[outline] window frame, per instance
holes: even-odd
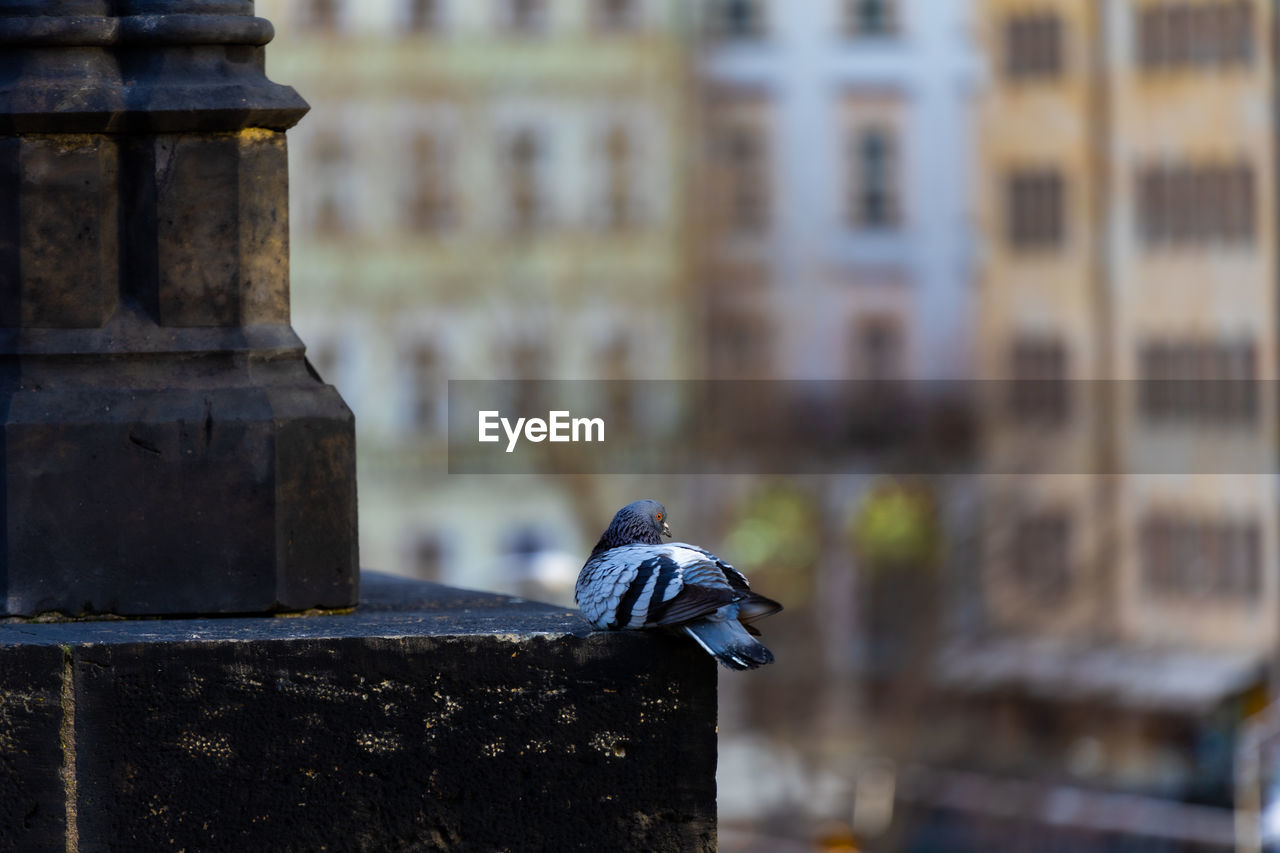
[[[900,19],[899,0],[845,0],[843,5],[844,17],[843,29],[848,37],[860,39],[867,38],[891,38],[900,35]],[[879,24],[868,25],[866,14],[867,6],[878,6],[881,10]]]

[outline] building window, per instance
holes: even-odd
[[[1019,519],[1013,534],[1012,571],[1020,586],[1036,600],[1042,603],[1061,601],[1069,591],[1071,579],[1071,526],[1069,517],[1065,512],[1055,511],[1030,515]]]
[[[507,588],[531,597],[538,595],[540,586],[537,569],[539,561],[554,547],[545,530],[530,526],[518,526],[509,529],[504,538],[503,547],[504,565],[509,577],[505,578]],[[545,597],[545,589],[540,590]]]
[[[313,185],[317,194],[314,209],[314,227],[319,234],[331,236],[341,234],[351,228],[351,199],[347,197],[349,164],[347,146],[335,132],[325,131],[317,134],[312,144],[312,158],[314,165]]]
[[[904,349],[901,325],[892,317],[877,316],[859,318],[854,329],[854,348],[855,374],[862,379],[876,382],[900,380],[904,377]]]
[[[313,32],[332,33],[339,29],[341,14],[341,0],[306,0],[303,6],[301,25],[302,29]]]
[[[1057,16],[1051,13],[1036,13],[1011,17],[1005,23],[1005,72],[1009,78],[1020,79],[1054,77],[1061,73],[1063,66],[1063,27]]]
[[[1064,180],[1056,169],[1034,169],[1014,172],[1007,180],[1006,230],[1011,247],[1018,250],[1038,250],[1058,248],[1063,244],[1065,235],[1064,198]]]
[[[713,12],[712,29],[714,34],[727,39],[755,39],[763,36],[765,30],[762,4],[762,0],[716,0]]]
[[[740,311],[723,311],[718,313],[709,330],[710,357],[714,378],[759,378],[766,374],[771,360],[770,344],[767,326],[763,319]]]
[[[534,131],[525,129],[512,136],[507,145],[506,156],[507,189],[509,204],[509,222],[514,229],[520,231],[533,229],[540,224],[544,214],[540,175],[543,147],[540,137]]]
[[[1067,353],[1064,344],[1060,340],[1027,338],[1015,341],[1011,349],[1011,379],[1009,391],[1010,414],[1016,421],[1045,425],[1060,425],[1066,420],[1069,409],[1069,394]]]
[[[452,172],[449,161],[449,151],[445,143],[434,134],[425,132],[414,135],[411,145],[411,168],[407,171],[412,177],[407,213],[408,225],[415,231],[436,232],[446,229],[454,224],[454,206],[451,185]]]
[[[1255,174],[1251,165],[1242,162],[1232,164],[1178,165],[1157,165],[1141,169],[1137,175],[1138,217],[1137,227],[1144,243],[1151,248],[1178,246],[1227,245],[1250,245],[1255,240],[1256,220]]]
[[[853,167],[851,171],[854,185],[852,189],[851,220],[856,227],[869,228],[887,228],[897,225],[899,220],[896,186],[896,166],[895,141],[892,133],[885,128],[866,128],[856,133],[852,146]]]
[[[1255,422],[1258,414],[1258,386],[1256,366],[1256,349],[1252,341],[1230,342],[1187,342],[1157,341],[1143,345],[1139,355],[1140,378],[1139,403],[1143,417],[1156,422],[1186,422],[1210,424],[1247,424]]]
[[[537,35],[546,32],[548,20],[547,0],[504,0],[505,21],[506,29],[510,32],[523,35]]]
[[[516,417],[531,417],[547,410],[547,402],[542,382],[547,379],[550,360],[548,344],[538,341],[522,341],[509,345],[506,352],[510,375],[516,381],[512,382],[511,407]]]
[[[1203,68],[1248,67],[1254,59],[1254,13],[1252,0],[1231,0],[1227,2],[1195,3],[1180,2],[1149,5],[1137,12],[1137,53],[1141,66],[1150,71],[1198,67]]]
[[[420,34],[438,32],[441,27],[441,0],[406,0],[405,22],[409,32]]]
[[[604,142],[605,176],[605,221],[608,228],[621,229],[634,225],[634,152],[630,135],[624,127],[616,126],[607,131]]]
[[[416,537],[412,545],[411,566],[413,576],[421,580],[433,582],[441,582],[444,577],[445,549],[440,538],[433,534],[421,534]]]
[[[608,33],[618,33],[633,30],[638,26],[638,0],[595,0],[594,9],[594,18],[597,31]]]
[[[853,36],[880,36],[893,34],[896,29],[895,0],[846,0],[846,29]]]
[[[634,418],[634,386],[631,381],[631,349],[625,338],[615,337],[599,354],[600,377],[604,380],[604,401],[605,420],[610,426],[612,436],[627,435]]]
[[[724,215],[731,230],[742,233],[756,233],[765,229],[769,216],[769,204],[764,146],[761,132],[756,128],[746,125],[740,125],[729,130],[721,138],[719,155],[725,171],[726,186]]]
[[[410,386],[411,402],[409,415],[412,429],[416,432],[424,434],[434,434],[440,429],[443,409],[442,404],[446,392],[440,377],[439,355],[435,347],[426,343],[419,343],[411,349],[407,360],[410,373]]]
[[[1151,594],[1183,598],[1213,598],[1252,602],[1256,601],[1261,592],[1262,539],[1260,527],[1256,521],[1218,518],[1195,518],[1172,513],[1157,513],[1148,517],[1141,525],[1140,540],[1142,582]]]

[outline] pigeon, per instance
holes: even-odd
[[[770,650],[754,638],[760,635],[749,623],[783,609],[780,603],[750,591],[747,579],[733,567],[705,549],[684,543],[664,543],[661,538],[671,536],[666,509],[655,500],[639,500],[620,508],[594,548],[578,576],[574,596],[585,618],[596,628],[608,630],[659,628],[682,630],[725,667],[734,670],[754,669],[774,661]]]

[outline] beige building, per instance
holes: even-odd
[[[986,0],[979,19],[992,70],[979,107],[979,211],[984,235],[979,290],[979,366],[983,378],[1001,379],[987,405],[987,470],[1009,476],[990,479],[986,597],[993,622],[1009,628],[1082,640],[1268,654],[1277,641],[1277,560],[1272,401],[1264,391],[1275,377],[1276,285],[1273,98],[1274,74],[1269,44],[1272,4],[1234,0],[1191,2],[1020,3]]]
[[[1235,726],[1263,702],[1265,669],[1279,639],[1274,404],[1268,391],[1276,375],[1276,298],[1273,4],[1259,0],[980,0],[975,24],[989,69],[976,106],[978,247],[976,361],[982,387],[982,599],[987,632],[946,649],[938,667],[951,687],[972,699],[958,745],[979,731],[985,748],[968,753],[968,764],[994,772],[993,793],[1004,775],[1075,786],[1082,794],[1070,829],[1087,849],[1104,833],[1223,848],[1232,839],[1230,747]],[[1115,823],[1106,794],[1096,789],[1151,797],[1151,815]],[[1047,833],[1054,822],[1049,798],[1030,797],[1016,819]],[[1220,807],[1182,810],[1181,799]]]
[[[446,387],[448,379],[654,379],[687,377],[689,324],[686,201],[687,56],[677,0],[433,0],[258,0],[257,11],[276,25],[270,74],[298,89],[314,109],[290,135],[294,320],[320,373],[336,384],[357,414],[363,565],[466,586],[526,592],[565,600],[595,531],[580,531],[585,506],[615,501],[582,484],[536,477],[446,477]]]

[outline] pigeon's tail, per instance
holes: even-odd
[[[743,670],[752,669],[773,662],[773,656],[767,648],[752,637],[745,627],[734,618],[721,621],[701,621],[685,625],[683,629],[705,650],[712,655],[724,666],[733,670]]]
[[[738,617],[740,621],[747,623],[777,613],[783,609],[783,605],[764,596],[754,593],[750,593],[747,598],[740,602]]]

